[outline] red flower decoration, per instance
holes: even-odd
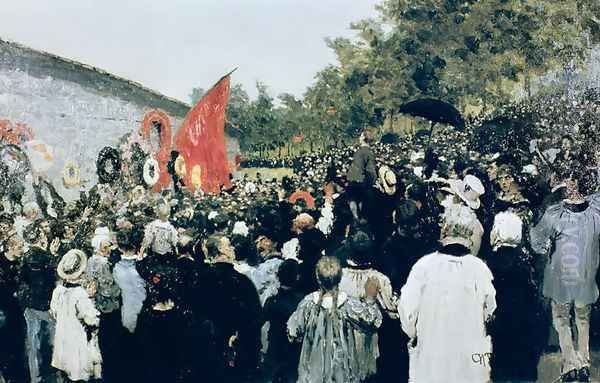
[[[160,283],[161,279],[160,275],[157,274],[152,277],[152,283],[155,284],[155,285]]]

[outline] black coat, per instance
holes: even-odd
[[[250,279],[244,275],[237,272],[230,263],[217,263],[210,266],[207,271],[204,288],[205,307],[209,308],[206,314],[208,318],[214,325],[216,343],[215,354],[220,359],[217,368],[224,372],[218,375],[227,377],[227,379],[242,379],[256,372],[258,364],[258,358],[260,347],[260,330],[262,317],[260,300],[256,289]],[[237,339],[232,350],[228,344],[231,337],[237,335]]]
[[[20,287],[17,293],[22,307],[45,311],[49,310],[50,306],[50,302],[56,281],[56,266],[52,256],[49,252],[33,246],[25,255],[20,277]]]
[[[22,310],[20,308],[18,302],[14,296],[17,288],[16,279],[16,263],[8,261],[2,253],[0,253],[0,345],[0,373],[6,380],[16,382],[27,381],[29,378],[26,370],[25,349],[25,323]]]

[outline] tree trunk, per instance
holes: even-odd
[[[527,97],[530,99],[532,97],[531,82],[531,78],[529,74],[526,74],[525,79],[525,88],[527,93]]]

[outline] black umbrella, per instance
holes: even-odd
[[[405,104],[399,108],[399,112],[405,114],[417,117],[422,117],[432,122],[429,134],[429,140],[431,137],[435,124],[440,123],[451,125],[457,128],[463,129],[465,126],[465,122],[461,114],[453,105],[437,99],[426,98],[412,101]]]

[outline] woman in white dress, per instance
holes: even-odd
[[[91,379],[97,379],[101,377],[101,364],[102,360],[98,344],[97,329],[99,322],[99,314],[87,292],[80,284],[87,264],[87,256],[80,250],[73,249],[66,253],[61,260],[57,268],[57,272],[62,281],[53,292],[50,307],[51,314],[56,320],[56,327],[52,360],[52,366],[64,372],[71,381],[87,381]]]

